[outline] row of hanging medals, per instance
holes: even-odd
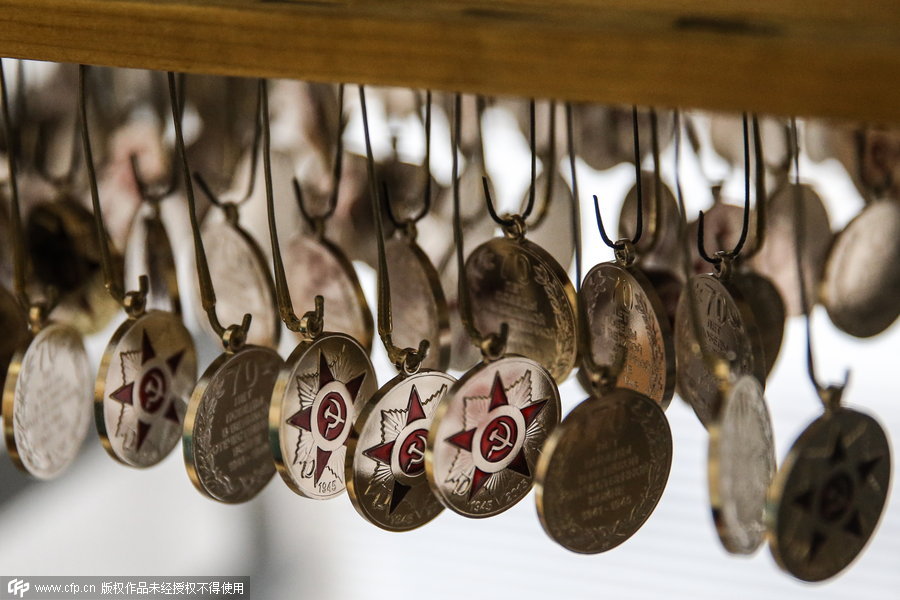
[[[342,154],[339,131],[330,209],[320,215],[309,214],[298,181],[293,184],[303,215],[314,231],[303,250],[330,267],[316,274],[344,284],[344,302],[316,297],[308,313],[295,314],[278,239],[273,199],[267,83],[259,81],[257,122],[261,138],[274,283],[261,251],[239,226],[237,205],[219,201],[201,177],[196,181],[227,217],[215,234],[201,237],[182,129],[183,81],[167,76],[177,155],[188,204],[203,311],[223,350],[197,381],[194,342],[180,319],[171,249],[157,209],[148,229],[148,275],[140,275],[138,291],[126,291],[107,242],[92,155],[85,85],[86,66],[79,70],[80,128],[106,289],[128,316],[107,345],[94,386],[94,417],[102,444],[115,460],[138,469],[157,464],[182,440],[186,471],[198,491],[215,500],[234,504],[252,499],[278,471],[287,485],[302,497],[325,500],[347,491],[355,508],[369,522],[393,532],[421,527],[447,508],[472,519],[493,516],[510,508],[535,488],[539,520],[550,538],[576,553],[601,553],[627,541],[651,515],[667,484],[672,458],[672,435],[664,412],[676,387],[709,431],[709,492],[716,529],[727,552],[751,555],[766,539],[779,566],[803,581],[820,581],[838,574],[860,553],[877,526],[887,495],[891,470],[887,435],[872,416],[841,406],[843,387],[818,384],[808,335],[809,373],[825,411],[797,439],[780,469],[776,469],[772,428],[762,386],[781,345],[785,308],[777,289],[748,262],[764,243],[766,202],[756,199],[754,248],[745,249],[750,220],[749,118],[743,116],[745,195],[740,238],[733,249],[707,255],[703,212],[697,222],[698,251],[714,272],[697,275],[692,270],[679,174],[681,116],[674,112],[675,195],[660,184],[657,115],[651,111],[655,176],[642,178],[637,110],[632,111],[636,183],[621,224],[633,234],[613,242],[605,231],[597,197],[593,196],[599,233],[616,258],[593,267],[582,280],[572,106],[565,105],[578,292],[553,256],[525,237],[536,197],[534,102],[530,104],[531,188],[521,214],[497,214],[487,178],[482,179],[488,213],[505,234],[477,246],[464,262],[458,152],[452,151],[453,224],[460,322],[482,358],[458,380],[449,375],[448,312],[438,273],[416,242],[416,222],[430,210],[431,95],[425,102],[426,153],[424,202],[416,215],[399,219],[383,182],[377,183],[363,87],[359,87],[378,252],[378,332],[398,376],[379,388],[371,361],[372,322],[350,262],[325,236],[325,223],[335,207]],[[16,466],[41,480],[56,477],[73,461],[86,435],[91,410],[89,365],[80,333],[68,324],[48,320],[55,293],[32,298],[18,198],[15,138],[0,64],[9,167],[14,294],[0,293],[5,315],[16,315],[7,334],[12,345],[2,403],[5,441]],[[250,290],[251,296],[270,294],[283,323],[302,339],[285,362],[271,347],[248,342],[251,315],[228,325],[221,323],[204,240],[265,283]],[[800,185],[796,125],[789,127],[794,183],[783,187],[782,217],[792,222],[799,310],[810,317],[802,250],[806,245],[810,190]],[[896,214],[895,202],[873,203],[837,238],[828,269],[859,245],[858,222]],[[828,309],[836,322],[872,327],[869,308],[840,301],[855,290],[841,290]],[[558,387],[580,360],[578,379],[589,395],[562,420]],[[759,125],[752,119],[758,196],[765,187]],[[457,149],[461,134],[462,102],[456,94],[450,147]],[[403,297],[403,332],[393,333],[391,304]],[[148,309],[148,294],[162,295],[172,310]],[[388,265],[403,279],[402,294],[391,294]],[[383,212],[391,218],[396,233],[385,241]],[[356,334],[330,332],[328,321],[339,321]],[[654,185],[653,201],[644,206],[642,185]],[[879,310],[880,330],[892,323]]]

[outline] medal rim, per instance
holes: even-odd
[[[548,370],[542,365],[533,359],[517,354],[507,354],[496,360],[488,362],[482,361],[477,364],[464,373],[450,388],[435,410],[426,440],[425,461],[425,471],[428,484],[434,495],[443,506],[464,517],[479,519],[495,516],[508,510],[520,502],[534,488],[535,472],[532,471],[529,486],[523,494],[507,505],[486,513],[468,513],[462,512],[445,498],[436,479],[434,461],[435,447],[438,442],[437,435],[438,425],[450,409],[450,401],[457,396],[459,390],[485,370],[506,359],[524,360],[531,363],[532,367],[543,372],[555,393],[547,400],[553,402],[557,417],[556,422],[548,430],[547,435],[532,464],[536,465],[550,435],[560,424],[561,403],[558,385]]]
[[[640,288],[649,301],[653,315],[658,325],[662,339],[665,359],[665,381],[663,394],[659,401],[652,398],[665,411],[671,403],[675,393],[677,372],[676,365],[674,332],[668,318],[668,315],[655,288],[643,271],[641,267],[637,265],[623,266],[614,261],[599,263],[590,269],[584,277],[584,282],[595,272],[605,268],[613,267],[630,275]],[[586,386],[582,376],[578,379],[590,394],[590,385]],[[585,293],[583,284],[579,293]],[[631,389],[618,386],[617,389]],[[643,395],[641,391],[631,390]],[[579,369],[579,376],[583,371]],[[589,327],[586,322],[585,327]]]
[[[767,498],[766,517],[767,540],[772,557],[781,569],[802,581],[817,582],[828,580],[847,570],[852,564],[858,560],[874,537],[881,523],[890,497],[893,465],[890,441],[887,432],[878,420],[867,413],[840,405],[839,409],[824,412],[807,426],[794,442],[782,464],[776,473],[769,487]],[[784,544],[779,535],[780,511],[785,491],[794,472],[812,442],[819,434],[819,428],[828,427],[830,419],[840,419],[842,414],[852,414],[854,418],[863,418],[875,425],[883,438],[888,452],[888,484],[885,491],[879,513],[871,532],[853,557],[837,571],[820,578],[804,578],[791,570],[784,559],[782,548]]]
[[[570,411],[567,415],[548,436],[536,465],[535,474],[535,499],[537,512],[542,528],[549,537],[564,548],[579,554],[600,554],[614,549],[632,538],[643,526],[655,511],[666,489],[671,473],[673,458],[673,439],[671,427],[662,406],[654,400],[639,392],[626,388],[616,388],[599,396],[590,395]],[[626,396],[625,403],[646,402],[657,410],[668,434],[666,469],[665,482],[656,500],[636,525],[628,536],[601,550],[587,550],[579,548],[555,535],[546,517],[546,494],[555,492],[545,486],[545,481],[552,467],[551,462],[563,436],[567,435],[566,421],[585,420],[584,413],[612,399],[615,396]]]
[[[46,476],[35,473],[28,468],[19,451],[15,436],[15,398],[17,385],[20,378],[23,364],[33,342],[44,332],[50,329],[65,330],[80,341],[82,352],[88,365],[88,376],[85,381],[86,386],[90,387],[89,358],[84,347],[83,334],[73,326],[61,322],[47,321],[36,334],[30,332],[27,340],[21,344],[14,354],[7,371],[3,389],[1,409],[4,439],[8,454],[17,469],[39,480],[52,480],[63,474],[72,464],[77,457],[87,437],[87,426],[77,446],[78,450],[70,457],[64,465],[53,474]]]
[[[770,486],[778,470],[771,416],[762,386],[752,375],[744,374],[730,384],[728,393],[722,394],[722,403],[718,414],[708,428],[707,477],[711,512],[718,537],[726,551],[732,554],[749,555],[755,554],[764,543],[766,537],[764,529],[751,546],[739,546],[734,541],[737,536],[734,535],[729,523],[723,516],[726,499],[722,492],[721,479],[722,465],[721,454],[722,434],[721,417],[725,402],[729,400],[731,393],[740,381],[750,378],[758,391],[758,399],[764,407],[770,438],[773,442],[769,448],[768,456],[770,457],[773,468],[767,487]],[[765,525],[766,506],[768,498],[763,498],[760,522]]]
[[[577,296],[574,286],[563,268],[546,250],[524,237],[517,239],[504,236],[499,236],[482,243],[470,252],[465,262],[462,275],[469,279],[469,265],[474,263],[474,258],[477,252],[489,246],[506,245],[521,251],[535,255],[550,272],[561,289],[568,302],[568,311],[573,327],[573,335],[577,335],[579,325],[576,308],[577,304]],[[558,386],[564,382],[578,363],[580,358],[578,344],[573,341],[573,352],[567,368],[556,377],[546,366],[541,365],[550,375]],[[534,359],[519,353],[511,352],[504,355],[504,357],[519,356],[540,364]],[[471,304],[478,306],[473,297]]]
[[[188,403],[182,426],[182,444],[184,464],[190,480],[194,486],[203,496],[224,504],[238,504],[250,501],[258,495],[268,484],[271,480],[271,475],[262,486],[255,490],[247,497],[234,500],[220,498],[214,495],[205,488],[196,465],[196,445],[194,441],[194,428],[197,415],[210,384],[218,373],[223,369],[230,360],[247,351],[260,351],[271,354],[283,363],[282,359],[275,350],[266,346],[248,345],[235,353],[223,352],[207,367],[195,385]]]
[[[171,319],[174,325],[179,326],[187,339],[191,341],[190,350],[196,355],[196,349],[193,338],[179,317],[169,311],[151,310],[135,318],[126,318],[116,330],[104,350],[98,369],[93,388],[93,404],[94,420],[99,438],[103,447],[109,455],[119,463],[130,467],[142,469],[154,466],[166,459],[178,444],[177,440],[168,451],[162,454],[158,461],[146,464],[141,464],[129,461],[123,456],[118,455],[113,447],[110,435],[106,426],[105,413],[105,406],[108,399],[106,395],[106,377],[113,366],[112,362],[122,341],[144,318],[152,316]],[[191,378],[196,384],[197,376],[195,363],[195,368]]]
[[[446,380],[448,387],[445,397],[449,394],[450,390],[457,379],[441,370],[435,369],[423,369],[414,374],[407,376],[401,373],[394,377],[369,398],[355,419],[348,441],[345,465],[345,474],[346,490],[353,506],[361,516],[371,523],[385,530],[396,532],[410,531],[423,526],[432,521],[445,510],[445,506],[434,494],[428,482],[426,474],[422,473],[423,479],[417,487],[424,486],[428,488],[431,495],[435,497],[439,509],[431,516],[425,520],[408,527],[400,527],[392,526],[378,519],[361,500],[361,492],[357,492],[355,480],[357,456],[356,452],[360,436],[371,418],[378,415],[380,409],[379,402],[389,394],[406,382],[417,377],[426,376],[440,376]],[[443,397],[435,408],[435,415],[443,399]]]
[[[366,361],[366,374],[377,384],[377,377],[368,352],[362,344],[351,335],[341,332],[324,332],[315,338],[301,341],[282,364],[275,382],[271,396],[268,413],[268,436],[270,452],[277,471],[286,485],[299,496],[314,500],[329,500],[340,496],[347,488],[347,479],[345,474],[345,485],[332,494],[314,496],[307,493],[294,478],[290,466],[281,449],[281,429],[285,421],[283,414],[283,400],[291,385],[294,373],[301,362],[320,343],[330,340],[341,339],[354,345]],[[370,402],[371,397],[361,401],[362,410]],[[353,424],[348,424],[351,429],[348,439],[352,438],[354,430]],[[350,456],[348,447],[344,462]]]

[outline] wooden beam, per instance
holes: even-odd
[[[887,122],[900,121],[900,4],[892,0],[756,0],[752,3],[715,0],[0,0],[0,56],[113,66],[218,74],[295,78],[320,81],[338,81],[588,101],[848,118]]]

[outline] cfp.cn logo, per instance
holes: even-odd
[[[8,593],[13,596],[17,596],[21,599],[24,595],[30,588],[30,583],[20,579],[12,579],[8,584],[7,589]]]

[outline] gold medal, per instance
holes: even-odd
[[[833,323],[842,331],[858,337],[870,337],[882,332],[892,324],[900,313],[900,267],[897,259],[900,247],[900,204],[896,200],[886,199],[870,203],[836,238],[829,255],[822,284],[822,301]]]
[[[169,96],[176,137],[176,147],[187,195],[202,305],[207,314],[210,326],[222,342],[225,351],[210,364],[194,388],[187,408],[182,431],[185,467],[194,486],[207,497],[225,503],[238,503],[250,500],[264,488],[276,471],[269,450],[267,424],[270,397],[283,362],[277,353],[269,348],[245,344],[252,316],[244,313],[241,325],[222,326],[217,315],[215,293],[197,218],[193,191],[182,131],[180,109],[174,73],[168,73]]]
[[[759,334],[766,375],[770,373],[779,355],[783,339],[786,319],[786,307],[778,290],[771,280],[749,269],[744,264],[732,276],[730,282],[744,299],[754,317]]]
[[[113,269],[110,249],[105,239],[100,240],[100,254],[106,287],[110,297],[120,303],[128,317],[116,331],[104,351],[94,387],[95,420],[102,443],[111,456],[126,465],[136,467],[149,467],[163,460],[178,442],[181,434],[186,402],[196,379],[197,361],[193,340],[179,317],[164,311],[146,311],[149,278],[144,274],[139,275],[140,290],[124,293],[122,282]],[[99,231],[105,229],[94,166],[87,113],[86,67],[81,66],[79,72],[79,102],[83,143],[96,227]],[[168,246],[160,251],[170,250]]]
[[[425,475],[426,439],[437,407],[456,380],[447,374],[435,371],[422,370],[412,376],[400,374],[380,389],[364,407],[356,419],[353,431],[348,443],[346,477],[348,493],[355,508],[364,518],[389,531],[408,531],[431,521],[444,509],[429,487]]]
[[[470,370],[453,385],[437,409],[428,435],[426,455],[426,471],[432,490],[446,507],[464,516],[478,518],[493,516],[508,509],[524,497],[532,487],[535,466],[546,437],[560,420],[560,399],[554,380],[542,366],[527,358],[507,355],[497,361],[481,364]]]
[[[388,269],[389,257],[384,237],[382,212],[385,207],[395,226],[409,231],[414,228],[415,216],[401,224],[394,212],[385,182],[383,200],[378,197],[370,139],[364,89],[360,85],[360,102],[362,108],[374,219],[377,233],[378,263],[378,330],[388,356],[400,373],[375,393],[356,418],[349,441],[346,468],[347,489],[353,505],[365,519],[382,528],[391,531],[407,531],[423,525],[437,516],[444,508],[428,487],[425,472],[426,440],[435,410],[455,380],[446,373],[421,368],[428,360],[429,340],[421,338],[411,343],[419,348],[396,346],[393,326],[394,304]],[[431,95],[429,91],[426,101],[426,132],[430,131]],[[394,267],[401,267],[401,273],[409,274],[402,264],[392,263]],[[425,214],[430,203],[426,200],[420,216]],[[405,302],[397,310],[409,310]],[[430,168],[426,157],[426,174]],[[407,321],[402,317],[398,322],[402,324]],[[426,145],[431,137],[426,133]]]
[[[782,568],[803,581],[821,581],[837,575],[858,556],[874,532],[884,508],[890,484],[891,472],[890,448],[885,432],[874,418],[846,407],[827,412],[808,427],[792,446],[769,491],[769,516],[770,548],[775,559]]]
[[[39,330],[29,342],[20,347],[13,357],[9,367],[4,385],[2,410],[5,442],[10,456],[17,467],[39,479],[51,479],[61,474],[76,457],[86,436],[91,414],[90,384],[91,378],[89,361],[79,333],[70,326],[62,324],[48,324]]]
[[[734,376],[751,375],[761,381],[765,381],[765,362],[752,311],[737,290],[713,275],[698,275],[692,277],[688,284],[693,287],[693,294],[698,304],[699,324],[692,324],[692,312],[688,305],[688,295],[683,292],[676,316],[675,347],[677,366],[677,385],[679,394],[694,410],[701,422],[708,427],[719,410],[719,378],[711,369],[709,363],[694,351],[696,341],[694,331],[699,331],[704,337],[701,343],[705,345],[715,359],[725,361]]]
[[[608,551],[626,541],[643,525],[655,508],[667,484],[672,458],[672,436],[666,417],[658,403],[637,392],[621,388],[587,399],[573,409],[549,436],[537,465],[536,480],[536,502],[541,524],[553,541],[574,552],[592,554]]]
[[[10,148],[7,155],[10,188],[11,224],[11,244],[13,256],[13,284],[19,303],[2,291],[4,320],[16,321],[3,334],[7,340],[2,359],[6,364],[2,401],[3,433],[9,455],[19,469],[39,479],[51,479],[61,474],[75,459],[86,436],[90,417],[90,366],[80,333],[70,326],[46,321],[48,306],[30,299],[25,278],[30,263],[23,239],[18,192],[15,149],[19,145],[10,122],[5,75],[0,63],[0,90],[2,94],[2,121]],[[19,306],[29,306],[28,318],[23,314]],[[17,344],[10,358],[13,341]],[[23,327],[30,323],[30,332]]]
[[[615,261],[598,264],[585,276],[578,294],[583,305],[592,364],[603,366],[607,378],[614,381],[615,387],[633,390],[653,400],[665,409],[671,400],[675,385],[675,356],[670,321],[659,296],[636,262],[636,249],[642,241],[652,251],[653,239],[659,230],[661,211],[655,210],[655,218],[648,223],[649,235],[643,236],[643,188],[640,169],[637,165],[635,171],[637,189],[636,224],[632,238],[624,238],[614,242],[608,236],[603,223],[597,195],[593,196],[596,221],[602,241],[614,251]],[[640,149],[637,108],[633,108],[635,162],[639,163]],[[579,379],[588,391],[593,391],[593,385],[582,369]]]
[[[765,539],[765,511],[767,492],[776,470],[775,450],[771,421],[761,385],[752,376],[744,375],[729,385],[727,393],[723,397],[717,417],[709,426],[708,467],[708,485],[713,517],[720,540],[727,551],[736,554],[753,554]]]
[[[843,407],[841,403],[849,372],[841,385],[824,385],[816,378],[812,339],[812,325],[804,286],[800,285],[800,302],[806,320],[807,366],[809,377],[824,408],[824,414],[808,426],[793,445],[769,489],[767,519],[770,549],[778,565],[800,580],[813,582],[829,579],[844,570],[862,551],[876,529],[886,503],[892,471],[890,447],[885,431],[874,418],[862,412]],[[803,248],[807,231],[801,227],[795,231],[795,265],[798,282],[806,281]],[[796,122],[791,119],[795,186],[799,176]],[[796,202],[794,208],[796,222],[803,222],[803,204]]]
[[[325,301],[321,295],[315,298],[316,309],[299,318],[294,313],[283,261],[278,241],[272,185],[267,83],[261,80],[259,86],[265,184],[269,231],[273,257],[278,308],[282,319],[289,329],[300,335],[301,341],[278,371],[268,410],[268,436],[271,455],[282,478],[293,491],[308,498],[324,500],[339,496],[345,490],[344,467],[348,441],[355,416],[378,387],[367,350],[355,339],[344,333],[322,333]],[[302,192],[295,180],[299,203],[303,206]],[[338,96],[343,102],[343,86]]]
[[[564,381],[575,364],[577,356],[574,288],[559,264],[541,248],[521,236],[510,233],[508,237],[494,239],[475,248],[466,260],[465,273],[471,291],[475,324],[480,330],[496,331],[503,322],[511,326],[506,351],[527,357],[545,366],[557,382]]]

